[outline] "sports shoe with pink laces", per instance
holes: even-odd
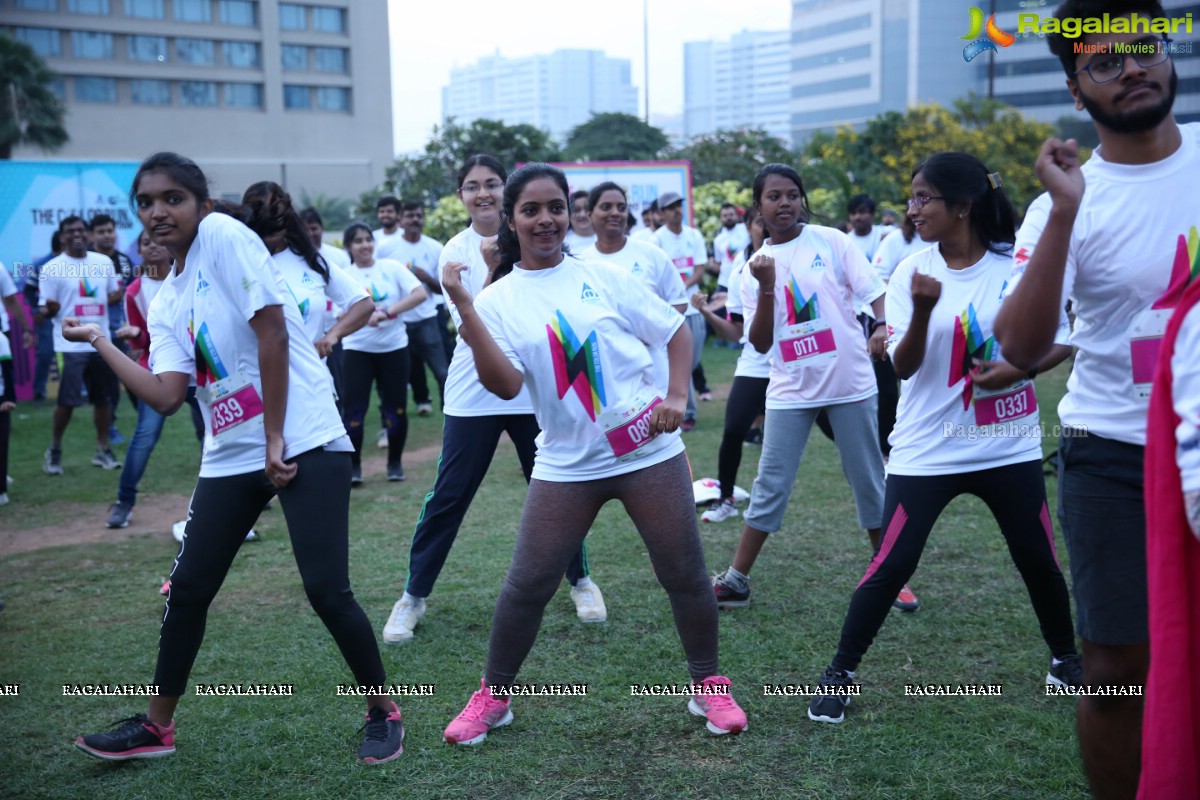
[[[498,699],[492,695],[490,687],[481,679],[481,689],[473,694],[465,709],[448,725],[443,734],[444,741],[450,744],[475,745],[482,743],[490,730],[510,724],[514,720],[510,707],[512,698]]]
[[[731,693],[731,680],[722,676],[712,676],[704,679],[700,685],[693,684],[694,693],[688,704],[689,712],[697,716],[706,717],[708,730],[715,735],[738,734],[747,729],[748,723],[744,712],[733,699]]]

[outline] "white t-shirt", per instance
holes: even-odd
[[[444,415],[463,417],[533,414],[533,408],[527,389],[523,387],[517,396],[510,400],[503,400],[490,392],[480,384],[471,348],[460,334],[457,340],[446,379]],[[470,226],[453,237],[442,251],[436,275],[441,282],[443,266],[448,263],[463,263],[470,267],[460,274],[462,283],[472,297],[478,297],[486,281],[488,270],[481,251],[483,237]],[[461,328],[462,320],[448,294],[442,293],[456,326]]]
[[[320,253],[330,265],[335,265],[344,269],[349,270],[351,266],[351,261],[348,254],[345,249],[335,247],[326,243],[322,243],[319,249]]]
[[[855,231],[851,230],[848,235],[850,239],[863,253],[869,261],[873,261],[875,255],[886,233],[879,226],[873,226],[866,236],[859,236]]]
[[[404,229],[398,226],[392,233],[385,233],[382,228],[372,230],[376,250],[375,255],[378,256],[380,248],[386,244],[397,238],[403,238]]]
[[[1200,303],[1191,308],[1181,324],[1171,361],[1173,385],[1172,401],[1175,412],[1181,420],[1176,430],[1177,453],[1176,458],[1181,473],[1182,491],[1189,492],[1200,490],[1200,360],[1197,356],[1200,351]]]
[[[645,431],[618,429],[609,436],[605,431],[617,425],[608,418],[623,411],[632,413],[629,421],[644,420],[650,400],[662,393],[654,386],[656,380],[650,351],[663,348],[683,323],[683,317],[667,303],[651,294],[643,283],[614,265],[566,257],[556,268],[524,271],[518,264],[509,275],[487,287],[474,302],[476,310],[503,353],[524,376],[541,429],[532,477],[547,481],[568,482],[606,478],[652,466],[684,452],[679,432],[648,438]],[[632,447],[631,441],[643,442],[626,462],[617,459],[616,448]]]
[[[336,265],[328,264],[330,277],[328,282],[310,268],[302,256],[289,248],[275,254],[272,258],[276,268],[285,281],[303,321],[308,341],[315,343],[332,325],[335,306],[344,309],[357,302],[369,299],[369,292],[349,274]]]
[[[417,243],[410,242],[402,236],[390,239],[387,243],[377,248],[376,257],[394,260],[404,264],[411,272],[414,267],[420,267],[430,275],[436,277],[438,263],[443,247],[438,241],[430,237],[422,235]],[[406,323],[416,323],[436,316],[440,296],[425,286],[427,297],[423,302],[414,308],[401,314],[401,319]]]
[[[884,283],[888,282],[898,265],[906,258],[930,247],[929,243],[923,241],[919,236],[914,234],[911,242],[905,241],[903,232],[898,232],[893,235],[889,235],[880,243],[873,260],[873,265],[879,277]]]
[[[1180,126],[1182,145],[1175,153],[1153,164],[1116,164],[1105,161],[1099,147],[1082,169],[1087,185],[1072,231],[1064,274],[1061,316],[1069,298],[1076,318],[1070,342],[1078,352],[1058,414],[1063,425],[1087,428],[1090,434],[1144,446],[1149,391],[1163,328],[1191,272],[1188,242],[1200,225],[1200,206],[1194,201],[1200,165],[1200,122]],[[1020,279],[1048,220],[1051,203],[1048,193],[1032,202],[1017,237],[1013,270],[1007,293],[1011,293]]]
[[[738,257],[744,250],[751,240],[750,235],[744,223],[739,222],[731,229],[722,227],[713,239],[713,253],[720,266],[720,274],[718,280],[718,286],[730,287],[732,269]]]
[[[930,315],[924,360],[911,378],[903,380],[895,427],[889,439],[892,446],[888,467],[889,474],[925,476],[979,471],[1042,458],[1042,430],[1033,381],[1025,379],[1003,390],[981,390],[972,384],[973,359],[993,361],[1002,360],[992,327],[1002,301],[1001,294],[1011,272],[1012,256],[987,252],[978,263],[961,270],[949,269],[936,244],[901,262],[886,293],[889,353],[893,355],[910,327],[913,314],[911,287],[913,273],[927,274],[941,282],[941,294]],[[1065,345],[1070,331],[1062,326],[1055,339]]]
[[[595,234],[584,236],[577,234],[573,229],[568,231],[564,239],[564,243],[569,249],[571,253],[577,255],[594,245],[597,238]]]
[[[199,477],[221,477],[262,471],[266,460],[266,442],[262,424],[262,392],[257,335],[248,323],[260,309],[274,305],[282,306],[289,336],[288,393],[283,432],[285,460],[321,446],[334,444],[330,449],[344,449],[345,430],[336,409],[330,375],[307,339],[301,317],[264,244],[254,232],[225,214],[211,213],[201,220],[196,238],[188,252],[183,274],[169,274],[150,306],[151,370],[156,374],[176,372],[194,376],[206,433]]]
[[[885,288],[860,250],[851,244],[846,234],[832,228],[807,224],[796,239],[776,247],[768,241],[760,251],[775,258],[776,278],[770,380],[766,401],[767,409],[811,408],[861,400],[877,394],[876,382],[863,333],[854,313],[857,305],[867,305],[884,294]],[[748,318],[757,312],[758,283],[747,269],[743,271],[741,304]]]
[[[651,293],[672,305],[687,304],[683,286],[671,261],[661,249],[649,242],[627,239],[625,245],[617,253],[603,254],[593,245],[580,254],[580,259],[604,261],[618,265],[643,282]],[[665,348],[651,352],[659,387],[665,392],[669,384],[669,367]]]
[[[120,290],[120,284],[111,257],[89,250],[83,258],[73,258],[64,252],[44,265],[39,275],[39,304],[44,305],[49,300],[60,304],[60,311],[51,321],[54,332],[54,348],[56,353],[92,353],[95,349],[86,342],[69,342],[62,336],[62,321],[68,317],[77,317],[81,324],[96,324],[105,332],[109,331],[108,316],[108,293]]]
[[[352,267],[348,274],[368,291],[374,304],[379,308],[395,304],[421,286],[419,280],[401,263],[393,260],[376,258],[370,267]],[[398,318],[381,321],[377,327],[366,326],[342,339],[343,349],[374,353],[385,353],[408,347],[408,337],[405,323]]]
[[[726,308],[731,314],[740,314],[743,318],[743,334],[740,340],[743,346],[735,368],[735,377],[741,376],[759,378],[768,378],[770,373],[770,354],[758,352],[748,340],[748,333],[752,320],[747,314],[742,301],[743,281],[742,275],[747,263],[743,249],[737,256],[729,280]]]
[[[0,266],[0,301],[18,293],[15,283],[7,268]],[[8,314],[6,309],[2,302],[0,302],[0,333],[7,333],[10,327]]]
[[[676,235],[664,224],[655,234],[658,246],[665,251],[674,264],[681,279],[686,282],[698,268],[703,268],[708,259],[705,241],[699,230],[686,226],[682,227],[680,234]],[[698,283],[687,287],[687,298],[700,292]],[[701,313],[689,303],[684,315],[693,316]]]
[[[629,234],[630,238],[648,241],[657,245],[657,241],[656,232],[648,227],[639,227]]]

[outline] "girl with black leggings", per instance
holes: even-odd
[[[815,721],[841,723],[855,670],[883,623],[897,591],[913,574],[933,525],[949,502],[960,494],[974,494],[989,506],[1028,591],[1043,637],[1053,656],[1047,683],[1078,685],[1082,673],[1074,642],[1067,588],[1056,557],[1041,468],[1041,430],[1033,379],[1036,370],[1027,373],[1004,362],[991,330],[1012,265],[1012,246],[1015,239],[1014,213],[997,173],[990,173],[978,159],[965,153],[939,153],[914,169],[909,214],[922,240],[938,244],[903,260],[892,276],[886,296],[889,353],[903,383],[885,489],[883,538],[850,601],[836,655],[819,682],[826,691],[813,697],[807,715]],[[1037,369],[1050,369],[1070,355],[1064,326],[1052,351]]]
[[[131,391],[162,414],[173,414],[184,402],[190,382],[195,381],[206,428],[200,475],[191,500],[184,536],[174,565],[161,628],[154,683],[158,689],[146,713],[120,721],[111,731],[78,738],[75,745],[90,755],[108,760],[163,757],[174,753],[174,713],[204,635],[208,607],[216,595],[248,530],[268,500],[278,495],[308,599],[332,635],[368,702],[367,724],[358,759],[363,763],[380,763],[400,756],[404,732],[399,707],[384,692],[386,676],[370,624],[354,597],[348,579],[348,519],[351,446],[335,410],[330,376],[304,332],[301,316],[261,239],[241,222],[212,210],[204,174],[192,161],[173,153],[159,153],[144,161],[135,175],[131,197],[145,230],[171,252],[175,266],[150,309],[150,371],[129,360],[100,327],[67,319],[62,330],[68,340],[90,343]]]

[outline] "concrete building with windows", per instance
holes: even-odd
[[[354,197],[383,180],[385,169],[394,162],[387,9],[385,0],[286,2],[275,0],[0,0],[0,30],[32,46],[58,75],[55,89],[66,105],[70,142],[50,159],[137,161],[158,150],[173,150],[196,160],[213,182],[214,197],[240,197],[244,188],[257,180],[277,180],[300,202],[301,193]],[[48,157],[36,149],[17,149],[14,159],[40,160]]]
[[[573,128],[587,121],[592,114],[611,112],[638,115],[638,90],[631,84],[631,68],[629,59],[611,59],[599,50],[559,50],[549,54],[507,59],[498,54],[486,57],[471,65],[452,69],[449,84],[442,89],[442,122],[452,118],[463,124],[479,119],[496,119],[510,125],[529,124],[546,131],[559,141],[564,140]]]
[[[725,129],[760,128],[785,141],[791,141],[791,131],[789,107],[791,31],[742,31],[726,39],[684,43],[684,134],[687,139]]]

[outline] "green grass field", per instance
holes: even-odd
[[[1076,798],[1088,796],[1074,737],[1074,700],[1043,696],[1048,657],[1026,594],[995,525],[980,501],[960,497],[940,519],[912,583],[924,606],[915,614],[892,613],[858,673],[864,691],[840,726],[815,724],[805,717],[806,699],[763,696],[763,683],[813,683],[832,656],[846,605],[870,555],[833,444],[814,434],[795,487],[784,530],[768,543],[754,571],[754,605],[721,615],[722,667],[751,723],[740,737],[711,737],[679,698],[631,697],[630,684],[684,682],[688,678],[665,595],[657,585],[640,540],[620,507],[606,507],[589,538],[593,576],[605,593],[610,619],[602,625],[578,624],[564,585],[547,610],[539,639],[519,678],[526,683],[587,683],[588,696],[514,700],[515,721],[478,748],[455,749],[441,742],[441,731],[478,687],[494,603],[510,555],[525,488],[512,447],[503,445],[470,512],[412,643],[383,648],[391,682],[435,685],[435,694],[405,700],[406,752],[398,761],[372,769],[354,764],[363,709],[357,699],[336,696],[336,685],[352,681],[331,639],[305,601],[279,510],[265,512],[257,527],[263,540],[245,545],[209,615],[207,634],[190,683],[291,683],[294,697],[184,697],[178,710],[177,755],[163,760],[112,764],[92,760],[73,748],[72,740],[145,707],[139,698],[62,696],[62,684],[151,681],[162,602],[158,592],[176,549],[168,531],[135,523],[118,538],[102,527],[119,475],[90,466],[90,420],[81,415],[68,430],[62,479],[41,475],[41,455],[48,441],[50,408],[22,405],[14,415],[11,505],[0,509],[0,530],[38,530],[46,547],[0,558],[0,684],[19,684],[19,696],[0,696],[5,741],[0,747],[0,798],[444,798]],[[412,529],[437,467],[433,457],[406,463],[407,483],[387,484],[377,475],[352,496],[351,575],[356,594],[378,632],[403,588]],[[197,446],[184,415],[171,419],[142,486],[147,495],[179,495],[181,516],[196,472]],[[695,476],[714,476],[725,403],[702,403],[699,426],[686,440]],[[1002,697],[905,697],[908,683],[1003,684]],[[740,531],[740,522],[701,528],[710,571],[727,567]],[[731,380],[735,351],[708,347],[704,362],[719,398]],[[1065,382],[1065,366],[1037,380],[1048,428]],[[410,425],[410,451],[437,444],[440,416]],[[94,526],[95,543],[57,545],[56,526]],[[750,488],[760,448],[747,445],[738,483]],[[123,430],[132,432],[132,412],[123,403]]]

